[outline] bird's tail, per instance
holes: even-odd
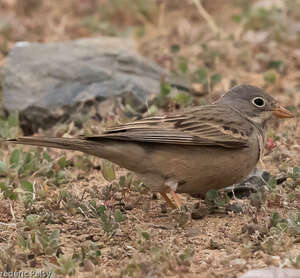
[[[25,137],[18,137],[14,139],[10,139],[4,140],[2,141],[5,142],[16,144],[30,145],[35,146],[39,146],[55,148],[73,150],[87,152],[87,146],[86,141],[85,139],[75,138],[53,137],[47,137],[31,136],[27,136]]]

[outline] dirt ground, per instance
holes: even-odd
[[[171,71],[180,75],[200,86],[200,94],[168,96],[168,105],[155,107],[161,113],[171,108],[178,109],[190,104],[197,105],[208,103],[236,84],[246,83],[264,88],[295,114],[296,118],[280,122],[274,121],[267,132],[266,149],[263,163],[257,167],[269,171],[271,175],[266,191],[256,193],[245,199],[216,199],[214,205],[183,194],[180,197],[185,205],[181,211],[169,209],[159,195],[154,195],[127,171],[96,158],[74,152],[15,146],[1,144],[0,173],[0,271],[37,271],[43,271],[57,277],[236,277],[250,269],[274,266],[300,268],[300,74],[300,1],[225,1],[185,1],[173,0],[159,1],[123,0],[57,1],[36,1],[0,0],[0,71],[10,50],[16,41],[33,41],[46,42],[98,36],[128,36],[136,39],[140,53]],[[8,118],[3,116],[0,121],[0,135],[10,137],[22,133],[14,116]],[[41,130],[39,134],[66,134],[74,136],[80,133],[72,123],[59,126],[49,131]],[[92,119],[85,128],[93,130],[93,126],[105,126],[110,119],[104,119],[99,123]],[[121,116],[115,114],[115,121]]]

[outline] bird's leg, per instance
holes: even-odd
[[[178,184],[179,183],[175,180],[171,178],[166,181],[166,183],[165,183],[168,188],[168,193],[170,193],[173,198],[175,202],[175,204],[171,201],[166,192],[160,192],[160,193],[165,200],[172,209],[178,208],[179,209],[182,207],[180,199],[176,193],[175,192],[177,188]]]
[[[177,208],[180,209],[181,209],[182,206],[181,201],[179,197],[176,193],[177,192],[175,192],[171,190],[170,193],[174,200]]]
[[[160,192],[160,193],[169,206],[173,209],[177,208],[176,207],[165,192]]]

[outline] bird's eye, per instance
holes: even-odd
[[[265,100],[263,98],[259,97],[256,97],[252,99],[252,102],[255,106],[260,107],[264,107],[265,105]]]

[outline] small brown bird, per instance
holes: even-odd
[[[175,113],[163,116],[155,116],[109,128],[102,135],[78,138],[24,137],[6,140],[11,143],[20,144],[42,146],[80,151],[109,160],[123,167],[136,173],[147,186],[153,191],[160,192],[171,207],[175,207],[166,193],[172,194],[177,207],[181,206],[180,200],[175,192],[203,195],[210,189],[219,189],[242,181],[253,169],[261,157],[264,146],[264,135],[266,124],[273,114],[280,118],[290,118],[294,115],[278,104],[276,100],[267,93],[256,87],[248,85],[240,85],[231,89],[213,104],[191,108],[180,113]]]

